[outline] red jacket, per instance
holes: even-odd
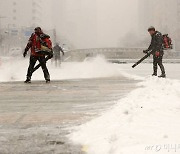
[[[31,47],[31,55],[34,56],[45,56],[36,52],[41,51],[41,48],[42,42],[46,43],[46,46],[50,49],[52,48],[52,44],[50,39],[49,38],[51,37],[46,37],[42,38],[38,35],[35,33],[33,33],[29,39],[28,43],[26,47],[26,48],[28,51]],[[42,33],[41,35],[46,35]]]
[[[51,40],[47,37],[43,39],[42,37],[42,42],[45,42],[46,45],[44,45],[50,49],[52,49],[52,44]]]

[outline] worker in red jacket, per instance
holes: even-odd
[[[49,72],[46,65],[45,55],[48,55],[50,60],[51,57],[52,59],[52,44],[49,36],[43,33],[43,32],[40,27],[36,27],[34,30],[36,31],[30,37],[24,52],[23,54],[24,58],[26,56],[29,49],[31,49],[30,60],[28,69],[27,73],[27,77],[25,81],[25,83],[31,83],[31,78],[33,71],[35,65],[38,60],[41,65],[41,67],[43,71],[45,80],[46,80],[46,83],[49,83],[50,81],[50,77]]]

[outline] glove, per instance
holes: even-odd
[[[26,47],[23,54],[23,57],[26,57],[27,53],[27,52],[28,51]]]
[[[155,54],[156,57],[159,57],[160,56],[160,52],[158,51],[156,51]]]

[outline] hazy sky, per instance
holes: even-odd
[[[57,31],[57,37],[59,42],[67,44],[73,48],[98,48],[130,46],[135,46],[137,47],[142,46],[142,42],[146,40],[150,38],[147,32],[147,27],[152,25],[154,26],[163,33],[167,33],[175,39],[179,39],[180,32],[179,27],[180,21],[177,13],[180,8],[177,4],[178,0],[107,0],[41,0],[37,1],[27,0],[0,0],[0,16],[4,16],[7,18],[1,18],[0,21],[1,22],[0,27],[12,27],[13,24],[20,27],[37,26],[41,26],[45,30],[52,33],[51,29],[55,28]]]
[[[54,0],[53,15],[53,22],[57,30],[60,41],[66,41],[70,43],[75,48],[110,47],[117,47],[121,46],[121,39],[127,32],[132,31],[137,31],[138,19],[138,0],[79,0]]]
[[[138,23],[138,0],[47,0],[37,1],[36,6],[32,6],[33,1],[27,0],[1,0],[0,11],[0,16],[7,16],[7,19],[1,19],[3,26],[6,27],[14,22],[17,26],[21,27],[25,26],[26,27],[34,25],[32,19],[34,15],[39,19],[35,22],[36,26],[41,26],[45,30],[56,28],[57,32],[58,40],[62,43],[68,44],[74,48],[86,48],[119,47],[123,45],[121,40],[127,33],[132,32],[136,32]],[[26,6],[27,1],[28,5]]]

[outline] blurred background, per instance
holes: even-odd
[[[0,49],[1,55],[9,53],[15,53],[24,48],[34,28],[35,27],[40,26],[47,33],[51,36],[53,43],[59,42],[69,49],[109,48],[119,48],[123,47],[141,48],[148,46],[150,39],[147,29],[151,25],[157,27],[155,28],[163,33],[167,33],[172,37],[175,50],[180,52],[180,27],[179,29],[180,21],[180,1],[178,0],[127,0],[50,0],[0,0]]]

